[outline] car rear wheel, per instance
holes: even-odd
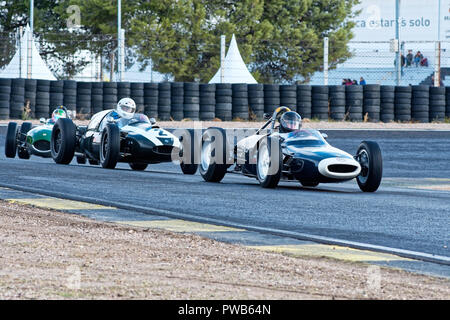
[[[203,135],[201,146],[200,173],[205,181],[210,182],[220,182],[224,177],[227,171],[226,156],[226,133],[224,129],[212,127],[206,130]],[[222,152],[222,155],[218,154]]]
[[[193,175],[197,172],[198,168],[198,164],[196,162],[196,148],[195,149],[196,140],[195,131],[192,129],[186,129],[184,133],[180,138],[180,143],[181,141],[183,152],[183,156],[181,160],[180,167],[183,173],[189,175]]]
[[[375,192],[379,187],[381,183],[382,175],[382,158],[381,151],[379,146],[376,142],[370,141],[363,141],[360,145],[357,152],[356,159],[361,165],[361,173],[356,177],[358,185],[363,192]]]
[[[30,154],[26,146],[27,135],[28,131],[30,131],[32,127],[32,123],[28,122],[23,122],[20,128],[20,133],[19,138],[20,144],[17,149],[17,154],[20,159],[29,159],[31,155]]]
[[[129,163],[130,168],[135,171],[143,171],[147,168],[148,164],[144,163]]]
[[[17,123],[11,121],[8,125],[5,143],[5,156],[9,158],[14,158],[16,154],[17,147],[18,127]]]
[[[104,130],[102,134],[101,140],[100,153],[100,162],[103,168],[111,169],[115,168],[119,159],[120,153],[120,132],[118,126],[112,123],[108,123]]]
[[[55,124],[52,130],[51,143],[51,151],[52,157],[55,162],[59,164],[69,164],[72,160],[74,156],[76,143],[76,127],[72,120],[67,118],[59,118]]]
[[[261,141],[258,150],[256,170],[257,168],[257,178],[263,188],[275,188],[280,181],[283,163],[283,158],[280,145],[278,141],[268,136],[266,141]]]

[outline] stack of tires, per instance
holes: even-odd
[[[430,87],[429,104],[429,117],[430,121],[445,121],[446,102],[446,98],[445,87]]]
[[[184,83],[180,82],[174,82],[172,83],[171,84],[171,116],[175,121],[179,121],[183,119],[184,117]]]
[[[445,116],[448,118],[450,118],[450,87],[446,87],[446,112]]]
[[[50,112],[49,116],[51,116],[53,110],[63,105],[64,105],[64,81],[60,80],[58,81],[51,81],[50,86]]]
[[[381,86],[380,89],[380,120],[385,123],[392,122],[395,118],[394,114],[395,96],[395,87],[393,86]]]
[[[150,118],[158,118],[158,84],[156,83],[144,83],[144,113]]]
[[[193,120],[199,120],[200,104],[200,100],[199,83],[184,83],[184,105],[183,109],[184,113],[184,117]]]
[[[284,106],[287,107],[293,111],[297,111],[297,86],[295,85],[280,85],[280,106]]]
[[[64,80],[63,91],[63,105],[69,110],[75,111],[76,110],[77,100],[77,82],[72,80]]]
[[[50,81],[48,80],[37,80],[36,98],[35,115],[36,118],[48,118],[50,110]]]
[[[103,83],[101,82],[92,82],[91,85],[91,103],[92,113],[95,114],[102,111],[103,109]]]
[[[309,85],[297,85],[297,112],[302,116],[300,117],[311,119],[312,111],[312,87]]]
[[[10,118],[17,119],[21,119],[24,110],[25,96],[25,79],[17,78],[19,79],[12,79],[11,87],[10,104]]]
[[[316,86],[312,86],[312,118],[315,118],[319,120],[328,120],[329,116],[329,90],[328,86],[322,86],[318,85]]]
[[[343,121],[345,118],[346,95],[345,90],[345,86],[339,85],[334,85],[329,87],[330,112],[330,119],[337,121]]]
[[[11,84],[11,79],[0,79],[0,120],[4,120],[9,119],[10,113],[10,106]]]
[[[248,84],[232,84],[232,118],[235,119],[248,120],[249,118],[248,92]]]
[[[277,84],[264,84],[264,112],[267,113],[273,113],[275,109],[279,107],[280,105],[280,92],[279,85]]]
[[[364,94],[363,93],[363,86],[357,85],[346,86],[346,110],[345,110],[348,120],[357,122],[358,121],[362,121],[363,105]]]
[[[394,113],[395,121],[406,122],[411,121],[411,110],[412,90],[411,86],[397,86],[395,89],[395,104]]]
[[[263,119],[264,113],[264,85],[262,84],[249,84],[248,87],[248,98],[250,114],[249,117],[253,120],[259,120]]]
[[[199,91],[200,89],[200,120],[205,121],[213,120],[215,117],[215,110],[216,98],[215,100],[216,84],[200,84]]]
[[[216,117],[224,121],[232,121],[232,89],[231,84],[224,83],[220,83],[216,85],[216,104],[215,113]]]
[[[158,84],[158,115],[159,119],[165,121],[170,120],[171,110],[171,87],[170,83],[166,82],[163,82]]]
[[[132,82],[130,86],[130,97],[135,101],[136,105],[136,112],[141,113],[145,112],[144,111],[144,83],[134,82]]]
[[[91,115],[92,110],[91,109],[91,99],[92,87],[90,82],[78,82],[77,85],[77,108],[76,110],[77,114],[86,119],[89,119]]]
[[[429,123],[429,87],[425,85],[417,85],[412,87],[412,91],[411,112],[411,117],[412,121],[424,123]]]
[[[26,107],[27,105],[30,110],[30,114],[34,119],[35,115],[36,96],[37,80],[33,79],[26,79],[25,82],[25,105]]]
[[[130,82],[117,82],[117,89],[118,101],[119,101],[124,98],[129,98],[131,93],[131,86]]]
[[[118,92],[117,87],[117,83],[115,82],[103,82],[103,110],[115,109],[118,101],[118,97],[117,96]]]
[[[380,85],[376,84],[363,85],[363,113],[364,117],[367,117],[368,122],[380,122],[381,102],[381,98]]]

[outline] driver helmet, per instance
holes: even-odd
[[[136,105],[133,99],[129,98],[123,98],[118,102],[116,110],[119,116],[125,119],[131,119],[133,118],[136,111]]]
[[[68,116],[66,112],[63,108],[64,107],[60,107],[60,108],[55,109],[52,114],[51,121],[55,123],[56,123],[59,118],[68,118]]]
[[[280,121],[280,132],[291,132],[299,130],[301,127],[302,119],[301,117],[298,113],[291,111],[287,112],[286,112],[281,116]]]

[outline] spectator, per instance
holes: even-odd
[[[344,79],[346,87],[347,86],[352,85],[353,84],[351,80],[349,79]]]
[[[352,85],[358,85],[358,84],[357,80],[353,80]]]
[[[414,57],[412,51],[413,50],[408,50],[408,53],[406,57],[406,67],[408,67],[412,66],[413,61]]]
[[[423,56],[420,51],[418,51],[415,56],[414,58],[414,62],[416,66],[417,68],[423,59]]]
[[[425,57],[421,60],[420,65],[424,67],[428,67],[428,61],[426,57]]]
[[[366,82],[364,78],[362,77],[360,77],[360,85],[366,85]]]

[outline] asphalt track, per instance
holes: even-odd
[[[178,167],[172,164],[151,165],[145,172],[134,172],[125,164],[120,164],[117,170],[106,170],[97,166],[79,165],[74,162],[70,166],[56,165],[52,160],[33,157],[29,160],[6,159],[4,155],[4,133],[0,137],[0,184],[20,186],[52,193],[71,195],[141,207],[176,213],[201,221],[212,220],[233,226],[246,226],[295,234],[306,234],[314,236],[418,252],[428,255],[439,255],[449,262],[450,174],[450,131],[383,131],[323,130],[329,135],[329,143],[354,155],[361,140],[373,140],[379,143],[383,153],[384,167],[383,182],[378,192],[371,194],[361,193],[355,181],[339,184],[320,185],[316,188],[303,188],[297,183],[283,183],[275,190],[262,189],[255,179],[230,174],[219,184],[205,183],[199,174],[192,176],[183,175]]]

